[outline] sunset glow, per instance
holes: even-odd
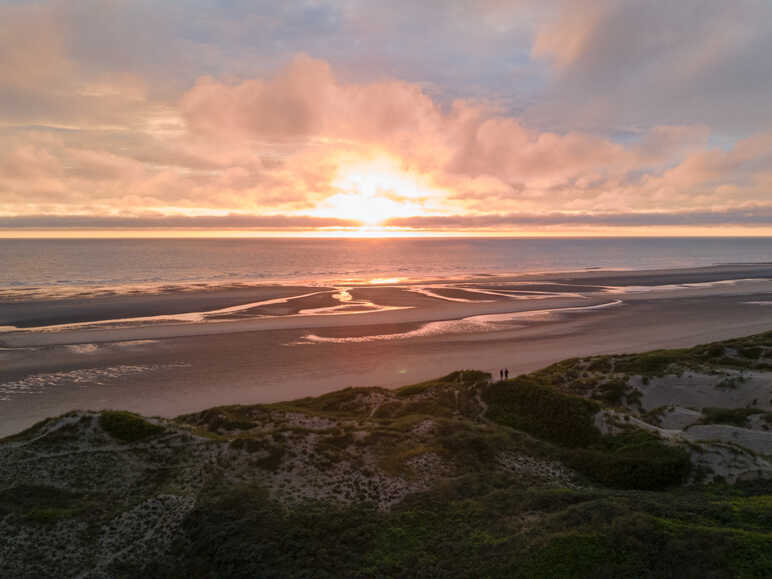
[[[69,235],[191,235],[241,232],[245,235],[360,235],[359,228],[387,235],[636,235],[655,234],[772,235],[772,135],[769,7],[761,3],[728,14],[704,9],[687,22],[685,12],[654,5],[600,2],[573,9],[570,3],[451,3],[396,12],[375,3],[284,3],[253,6],[227,3],[188,19],[168,5],[100,2],[98,31],[88,9],[64,2],[0,2],[0,18],[7,32],[0,37],[0,236],[13,237],[43,231]],[[141,27],[143,40],[129,53],[115,47],[114,38],[134,38]],[[641,21],[662,33],[644,34]],[[164,22],[163,26],[137,26],[139,22]]]
[[[342,168],[339,174],[331,183],[331,187],[338,192],[325,199],[312,214],[322,217],[337,217],[356,221],[367,227],[372,227],[394,218],[426,215],[426,204],[440,194],[421,187],[415,178],[401,172],[389,161],[375,161]]]
[[[0,0],[0,579],[4,577],[770,577],[772,454],[772,308],[772,0]]]

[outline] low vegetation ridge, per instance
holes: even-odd
[[[353,388],[285,403],[218,407],[173,419],[147,418],[124,411],[74,411],[0,440],[0,577],[189,577],[400,576],[485,577],[770,577],[772,569],[772,332],[759,335],[686,349],[572,359],[511,380],[493,381],[487,373],[466,369],[435,380],[398,389]]]

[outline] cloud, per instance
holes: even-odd
[[[636,0],[549,0],[537,1],[464,0],[388,3],[373,0],[297,2],[192,0],[185,3],[160,3],[147,0],[42,0],[34,2],[0,2],[0,55],[0,108],[18,121],[67,124],[126,123],[137,105],[171,103],[200,77],[230,81],[265,78],[301,52],[331,63],[348,79],[364,84],[394,77],[429,90],[444,106],[458,98],[493,101],[531,128],[561,133],[587,130],[609,136],[620,130],[646,131],[655,126],[709,124],[714,132],[741,138],[772,121],[766,102],[772,86],[772,5],[761,1],[686,0],[675,2]]]
[[[150,216],[126,217],[116,216],[112,217],[98,216],[61,216],[37,215],[18,217],[0,217],[0,228],[13,229],[187,229],[213,229],[217,230],[236,229],[308,229],[328,227],[356,227],[361,225],[357,222],[343,219],[296,215],[270,215],[260,216],[231,214],[222,216]]]
[[[204,78],[180,101],[184,117],[192,131],[214,139],[264,142],[270,140],[286,142],[298,149],[311,146],[331,150],[358,150],[369,156],[377,151],[399,158],[404,166],[433,175],[438,185],[458,188],[459,180],[496,181],[492,189],[499,197],[508,193],[512,201],[523,201],[514,193],[517,188],[534,197],[546,197],[561,188],[582,196],[592,182],[620,183],[628,173],[677,162],[680,157],[707,141],[709,130],[704,126],[684,126],[654,127],[640,142],[626,146],[601,137],[574,132],[563,134],[528,129],[516,118],[505,116],[496,108],[480,102],[458,101],[444,108],[418,86],[396,80],[367,83],[340,82],[328,63],[301,54],[274,77],[228,84]]]
[[[444,105],[419,86],[396,79],[362,82],[341,79],[330,63],[299,54],[285,67],[268,76],[235,82],[202,78],[184,95],[170,114],[171,129],[126,132],[80,131],[56,133],[12,132],[0,137],[9,152],[0,162],[0,210],[7,215],[111,214],[139,209],[172,214],[223,213],[347,215],[345,202],[361,194],[363,188],[391,202],[379,205],[399,209],[398,214],[487,214],[493,206],[501,214],[547,214],[556,210],[597,214],[620,212],[651,213],[718,210],[739,203],[763,203],[767,198],[771,181],[772,133],[755,135],[726,150],[708,148],[709,128],[703,125],[658,126],[626,143],[587,133],[538,131],[486,102],[463,100]]]
[[[181,98],[180,107],[184,118],[193,131],[219,138],[236,137],[257,139],[284,140],[330,139],[364,141],[380,143],[405,141],[410,134],[420,133],[424,136],[440,127],[444,117],[437,104],[417,85],[396,80],[368,83],[338,82],[329,63],[300,53],[273,77],[247,80],[236,84],[227,84],[208,77],[202,78]]]
[[[85,215],[97,217],[153,212],[173,216],[220,214],[347,216],[346,199],[367,206],[362,187],[401,217],[413,213],[441,221],[455,216],[520,215],[650,216],[700,214],[733,218],[732,208],[762,207],[772,189],[772,116],[767,101],[772,91],[772,8],[761,2],[727,3],[709,0],[666,3],[629,0],[506,2],[495,0],[393,4],[370,2],[223,2],[195,0],[190,5],[145,1],[0,2],[0,215],[11,217]]]
[[[542,214],[521,213],[517,214],[457,215],[445,216],[421,216],[391,219],[386,222],[387,226],[435,230],[514,228],[571,225],[585,225],[607,227],[693,226],[722,225],[771,226],[772,222],[772,206],[736,208],[718,211],[695,211],[623,213],[570,213],[550,212]]]
[[[718,211],[711,211],[571,213],[556,212],[467,215],[415,216],[392,218],[383,223],[384,226],[433,231],[454,230],[520,229],[533,227],[572,226],[618,227],[697,226],[735,225],[750,226],[772,226],[772,205],[730,208]],[[20,230],[27,229],[61,230],[118,229],[147,229],[166,230],[170,229],[253,230],[303,230],[319,228],[358,228],[362,223],[349,219],[300,215],[268,215],[262,216],[229,214],[218,216],[175,216],[153,215],[127,216],[65,216],[35,215],[15,217],[0,217],[0,229]]]
[[[550,118],[562,124],[575,122],[577,118],[587,127],[604,130],[616,127],[648,127],[659,124],[710,124],[714,131],[740,136],[761,126],[769,127],[772,119],[767,97],[772,91],[772,62],[768,56],[772,50],[772,4],[756,1],[724,2],[720,0],[682,0],[678,2],[639,0],[572,0],[561,2],[557,18],[543,20],[537,29],[532,49],[532,56],[545,60],[552,66],[553,82],[542,103],[530,111],[534,118]]]

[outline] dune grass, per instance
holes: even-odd
[[[753,490],[734,489],[730,499],[720,487],[713,494],[688,491],[661,493],[526,488],[507,477],[472,476],[450,482],[435,490],[411,497],[391,512],[380,511],[364,503],[340,508],[314,501],[285,510],[270,502],[258,488],[213,489],[184,523],[184,538],[177,541],[174,556],[151,569],[158,576],[300,576],[310,568],[317,577],[429,576],[460,577],[667,577],[677,570],[679,577],[766,577],[772,572],[772,534],[769,527],[747,525],[748,518],[763,517],[770,496]]]
[[[101,412],[99,416],[99,423],[102,429],[104,430],[114,438],[126,443],[136,442],[166,432],[162,426],[151,423],[139,415],[125,411],[107,410]]]

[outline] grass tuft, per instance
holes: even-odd
[[[149,422],[140,416],[131,412],[123,411],[106,410],[101,412],[99,416],[99,423],[102,429],[114,438],[126,443],[136,442],[167,432],[164,427]]]

